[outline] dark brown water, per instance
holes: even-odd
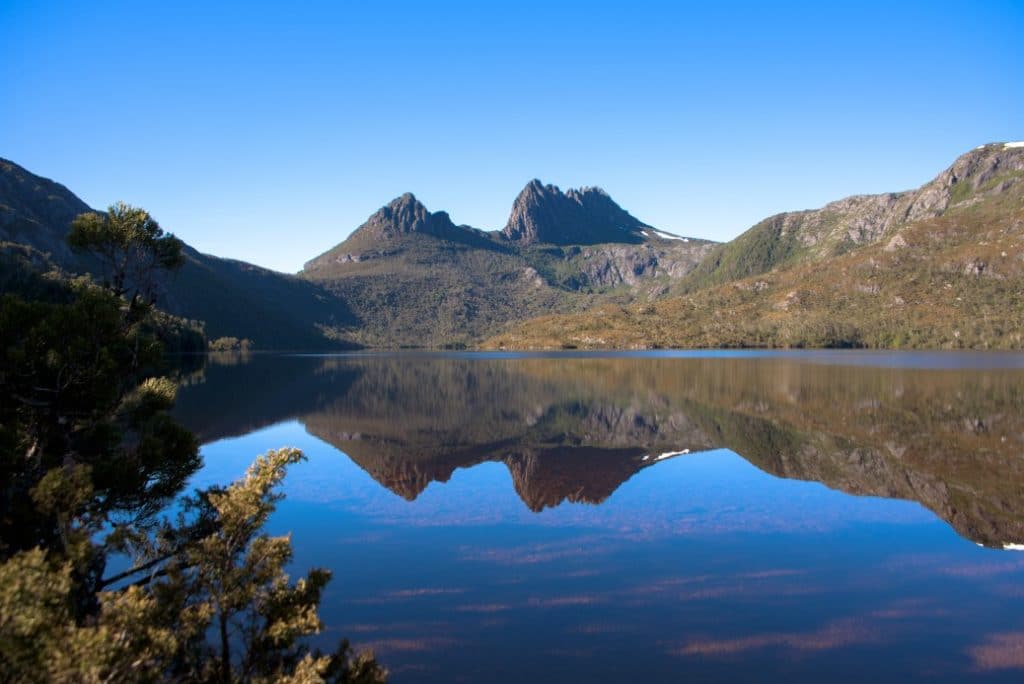
[[[399,682],[496,681],[1020,681],[1024,676],[1024,551],[1024,480],[1024,355],[930,354],[652,354],[258,356],[246,363],[209,365],[179,396],[179,417],[204,440],[205,465],[194,484],[223,482],[238,476],[257,453],[284,445],[300,446],[310,458],[291,472],[273,530],[293,530],[297,573],[314,565],[330,567],[335,575],[322,608],[329,642],[346,635],[357,645],[373,647]]]

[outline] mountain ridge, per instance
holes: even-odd
[[[675,238],[635,219],[597,187],[563,191],[534,179],[516,196],[505,229],[489,231],[454,223],[446,211],[432,212],[408,192],[380,208],[342,242],[307,263],[299,276],[317,283],[352,305],[363,324],[359,329],[339,329],[337,334],[370,346],[468,346],[514,322],[544,313],[580,311],[602,302],[626,302],[658,296],[674,278],[694,268],[713,243],[699,239]]]
[[[847,198],[817,210],[767,218],[732,242],[715,248],[702,264],[675,283],[671,293],[648,306],[602,307],[571,316],[546,316],[521,324],[483,343],[484,348],[805,347],[1024,348],[1024,144],[993,143],[973,149],[916,191]],[[836,212],[866,207],[866,214]]]
[[[637,243],[643,240],[640,230],[651,227],[635,218],[623,209],[600,187],[584,187],[563,192],[556,186],[532,179],[515,199],[508,221],[500,233],[504,239],[527,245],[540,242],[562,245],[575,244],[597,244],[607,242]]]
[[[756,275],[799,260],[830,258],[875,242],[910,223],[939,216],[969,196],[977,197],[978,189],[1000,174],[1024,171],[1024,153],[1013,143],[987,143],[963,154],[934,178],[913,190],[850,196],[830,202],[817,209],[784,212],[767,217],[732,240],[719,246],[690,276],[680,289],[686,291]]]
[[[1024,183],[1024,143],[988,143],[961,155],[952,165],[915,190],[845,197],[819,208],[769,216],[727,244],[671,235],[635,218],[597,186],[563,190],[533,178],[514,199],[505,227],[489,231],[455,223],[446,211],[431,211],[411,193],[402,194],[375,212],[342,242],[306,263],[299,275],[287,275],[243,262],[205,255],[187,246],[185,268],[167,283],[168,312],[206,322],[209,336],[249,337],[261,348],[441,347],[504,346],[761,346],[1014,345],[1022,337],[1009,303],[1016,300],[1018,229]],[[91,209],[62,184],[37,176],[8,160],[0,160],[0,243],[23,244],[50,255],[59,266],[73,272],[89,271],[91,266],[69,250],[62,240],[74,215]],[[953,309],[970,301],[986,316],[986,332]],[[952,315],[958,323],[944,331],[939,310]],[[952,288],[956,298],[935,298],[935,292]]]
[[[354,319],[348,305],[313,283],[239,260],[226,259],[202,253],[186,244],[184,248],[185,262],[181,270],[166,277],[159,306],[171,314],[202,322],[209,339],[225,336],[253,339],[263,349],[350,348],[356,346],[344,339],[329,339],[318,327],[352,323]],[[0,247],[26,245],[46,256],[48,263],[74,274],[93,272],[95,266],[90,259],[72,252],[64,241],[72,220],[79,214],[95,211],[65,186],[31,172],[10,160],[0,159]]]

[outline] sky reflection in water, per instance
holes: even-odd
[[[293,532],[297,572],[315,564],[335,571],[322,610],[329,642],[343,635],[378,652],[398,681],[778,681],[1020,680],[1024,667],[1024,553],[987,548],[1022,542],[1024,375],[1015,370],[971,371],[906,369],[885,364],[852,367],[796,357],[479,359],[460,357],[263,358],[238,366],[210,366],[179,398],[182,420],[208,441],[196,487],[236,478],[256,454],[281,445],[299,446],[310,459],[292,470],[272,530]],[[686,449],[687,453],[656,461],[658,454]]]

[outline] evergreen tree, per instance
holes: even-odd
[[[243,479],[227,487],[199,492],[187,501],[177,521],[156,520],[199,465],[197,440],[168,416],[177,385],[164,376],[160,330],[167,319],[154,308],[160,278],[183,263],[180,242],[164,233],[145,211],[117,203],[105,215],[89,214],[77,218],[68,239],[76,250],[89,252],[106,267],[103,286],[83,279],[35,289],[47,298],[28,300],[10,293],[0,296],[0,681],[112,682],[125,681],[206,681],[383,682],[386,674],[370,655],[352,653],[345,642],[330,656],[310,649],[303,640],[321,629],[316,609],[330,573],[318,569],[293,584],[283,570],[292,554],[289,537],[271,537],[260,531],[281,495],[276,491],[289,465],[303,458],[296,449],[275,450],[257,460]],[[134,564],[122,573],[107,574],[107,560],[115,552],[129,557]]]

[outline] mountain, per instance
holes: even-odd
[[[352,303],[360,323],[337,333],[374,347],[467,345],[511,320],[522,320],[540,312],[573,310],[565,295],[550,287],[520,255],[485,232],[453,224],[445,212],[432,213],[411,194],[402,195],[375,213],[343,242],[307,263],[299,276],[308,282],[318,284],[339,298]]]
[[[431,212],[409,192],[374,213],[342,243],[306,263],[299,276],[286,275],[240,261],[205,255],[186,245],[186,265],[168,280],[161,307],[176,315],[205,322],[208,338],[227,336],[252,339],[260,349],[471,346],[513,323],[547,313],[581,312],[604,302],[622,304],[659,297],[700,262],[715,243],[671,235],[643,223],[621,208],[603,191],[592,187],[566,191],[532,180],[516,199],[503,231],[485,231],[454,223],[445,211]],[[64,240],[73,217],[93,209],[62,185],[36,175],[10,161],[0,160],[0,242],[31,247],[71,273],[90,272],[94,264],[68,250]]]
[[[969,151],[936,178],[913,192],[847,198],[815,211],[778,215],[758,224],[732,242],[714,248],[702,264],[672,285],[671,295],[652,303],[603,307],[571,316],[545,316],[514,327],[484,343],[489,348],[793,347],[1021,348],[1024,344],[1024,143],[995,143]]]
[[[571,189],[564,193],[556,186],[543,184],[535,178],[517,196],[507,223],[501,234],[505,239],[523,244],[544,243],[561,245],[618,242],[636,244],[644,241],[643,229],[653,229],[636,219],[614,202],[609,195],[599,188]]]
[[[982,145],[960,157],[950,167],[916,190],[881,194],[852,196],[826,205],[820,209],[782,213],[763,220],[733,240],[716,248],[682,284],[684,289],[691,291],[706,286],[740,279],[794,263],[831,258],[879,241],[916,222],[944,215],[947,211],[1003,193],[1020,180],[1024,167],[1024,149],[1014,143]]]
[[[504,228],[488,231],[455,223],[445,211],[431,211],[411,193],[403,194],[373,214],[345,240],[307,263],[296,277],[186,249],[187,265],[168,282],[164,308],[178,316],[205,321],[208,337],[248,337],[260,348],[405,347],[473,347],[481,343],[490,348],[816,346],[1018,348],[1024,344],[1024,143],[993,143],[968,152],[930,182],[913,191],[849,197],[818,209],[771,216],[725,245],[670,234],[638,220],[597,187],[565,190],[532,179],[516,197]],[[90,263],[69,252],[63,241],[72,218],[89,207],[66,188],[0,159],[0,243],[28,245],[71,272],[89,271]]]
[[[71,222],[78,215],[91,210],[86,204],[62,185],[51,180],[35,176],[13,162],[0,158],[0,241],[32,246],[42,252],[49,253],[54,260],[62,265],[80,262],[80,258],[73,254],[65,242],[64,237]]]
[[[303,273],[312,278],[334,274],[347,265],[398,256],[414,245],[417,239],[427,237],[446,243],[492,250],[497,247],[484,232],[465,226],[456,226],[445,211],[432,213],[411,193],[405,193],[376,212],[346,240],[323,254],[304,264]]]
[[[209,339],[226,336],[252,339],[261,349],[297,349],[354,346],[348,341],[328,338],[322,331],[332,326],[352,325],[355,320],[347,304],[311,282],[239,261],[205,255],[186,245],[185,252],[186,262],[182,269],[168,278],[159,306],[172,314],[204,322]],[[8,160],[0,159],[0,243],[28,246],[47,256],[56,266],[73,273],[89,272],[92,266],[89,260],[70,251],[64,240],[72,220],[79,214],[94,210],[64,186],[36,175]]]
[[[300,276],[324,287],[353,306],[360,325],[336,330],[337,334],[369,346],[468,346],[512,323],[545,313],[582,311],[605,302],[623,303],[660,296],[672,282],[694,268],[715,243],[679,237],[657,230],[632,217],[601,190],[588,188],[564,192],[534,180],[518,195],[503,231],[486,231],[454,223],[445,211],[431,212],[411,194],[404,194],[376,212],[343,242],[305,264]]]

